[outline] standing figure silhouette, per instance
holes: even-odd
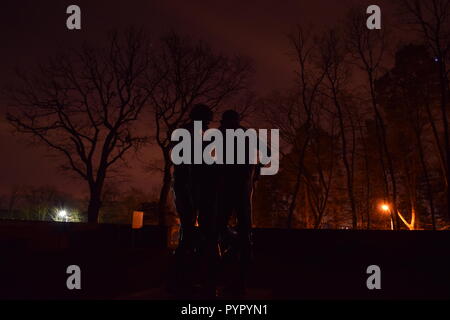
[[[191,158],[191,164],[174,165],[174,178],[173,187],[176,209],[180,218],[180,242],[175,254],[176,266],[177,288],[191,290],[195,284],[196,279],[203,283],[202,292],[208,296],[215,296],[215,275],[218,260],[216,223],[217,219],[217,182],[216,167],[204,164],[193,164],[194,148],[192,142]],[[213,114],[209,106],[198,104],[192,107],[189,123],[183,127],[190,132],[192,140],[195,134],[202,135],[212,120]],[[194,132],[194,121],[202,121],[202,132]],[[200,228],[197,232],[196,222]],[[202,275],[202,279],[197,278]]]
[[[252,197],[255,180],[258,176],[258,166],[249,162],[249,151],[255,152],[257,150],[249,150],[250,145],[247,141],[245,145],[246,159],[245,164],[237,164],[237,144],[235,144],[234,156],[235,156],[234,164],[220,165],[219,208],[218,224],[220,239],[222,256],[224,260],[231,260],[231,266],[237,266],[238,272],[227,283],[225,290],[225,294],[230,294],[236,296],[245,295],[246,282],[251,255],[252,239]],[[224,145],[227,145],[226,129],[247,129],[240,125],[240,114],[233,110],[228,110],[223,112],[220,129],[224,137]],[[237,221],[236,232],[232,231],[228,224],[234,212]],[[226,152],[224,149],[224,159],[226,159]]]

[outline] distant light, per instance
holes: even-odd
[[[390,210],[390,206],[387,204],[381,204],[380,207],[381,210],[385,212],[389,212]]]
[[[58,217],[62,218],[66,218],[67,216],[67,211],[65,210],[59,210],[58,213]]]
[[[438,62],[439,60],[436,56],[434,59],[435,62]]]

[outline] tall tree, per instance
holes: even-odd
[[[326,214],[330,203],[330,199],[332,192],[334,173],[336,165],[336,161],[338,153],[336,149],[338,140],[334,127],[335,118],[333,114],[327,121],[322,119],[316,120],[312,134],[311,143],[309,147],[305,158],[304,185],[306,195],[306,199],[311,213],[313,217],[313,226],[316,230],[320,227]],[[319,126],[319,122],[326,124],[330,131],[328,132],[324,130]]]
[[[37,142],[45,145],[61,157],[63,163],[62,168],[71,171],[86,182],[89,190],[88,222],[97,222],[101,205],[101,197],[105,181],[128,151],[138,147],[145,141],[144,137],[138,134],[134,127],[144,106],[148,101],[151,89],[144,87],[143,77],[148,72],[149,62],[149,44],[142,32],[131,30],[123,34],[113,33],[108,37],[106,45],[101,49],[86,45],[81,49],[51,58],[48,62],[41,65],[37,70],[19,74],[20,83],[8,91],[9,110],[7,118],[18,132],[29,135]]]
[[[347,126],[348,118],[346,110],[345,93],[345,84],[349,79],[349,70],[345,58],[345,52],[344,47],[340,45],[339,33],[335,31],[330,31],[325,37],[321,52],[321,66],[325,74],[324,88],[323,93],[328,96],[335,108],[340,131],[339,134],[341,141],[341,146],[342,158],[346,174],[346,183],[348,196],[352,217],[352,226],[355,230],[358,225],[356,202],[354,188],[354,155],[355,143],[354,138],[349,139],[347,131],[347,127],[355,128],[355,126]],[[355,137],[355,130],[352,130],[353,137]]]
[[[432,229],[436,229],[436,214],[433,189],[430,173],[431,169],[430,162],[434,160],[427,151],[427,137],[431,135],[427,127],[431,121],[428,116],[429,105],[435,104],[439,91],[438,74],[436,69],[433,73],[435,62],[428,52],[427,47],[420,45],[407,45],[397,51],[395,66],[377,81],[377,89],[380,99],[380,104],[388,116],[388,120],[395,129],[391,134],[394,146],[394,153],[399,162],[403,163],[399,169],[403,171],[402,176],[406,177],[404,189],[408,191],[408,195],[411,213],[417,211],[417,200],[418,184],[420,180],[424,181],[431,218]],[[417,142],[412,144],[404,144],[405,140]]]
[[[172,132],[186,123],[192,106],[198,103],[203,103],[214,109],[229,98],[234,96],[246,88],[251,69],[249,61],[240,56],[228,57],[214,53],[208,45],[202,42],[194,42],[173,32],[162,38],[152,63],[154,71],[148,79],[149,86],[155,88],[150,95],[152,106],[152,113],[156,128],[156,141],[162,153],[164,162],[163,166],[163,178],[159,201],[160,223],[164,225],[164,218],[167,212],[169,194],[172,176],[172,164],[170,156]]]
[[[366,26],[366,17],[363,10],[358,7],[350,9],[345,27],[347,48],[354,59],[356,65],[362,72],[366,80],[368,91],[368,101],[372,107],[379,149],[379,159],[384,177],[385,185],[385,199],[391,199],[392,208],[391,214],[396,227],[400,224],[400,218],[395,214],[397,203],[397,184],[394,166],[387,141],[387,130],[385,122],[378,103],[375,88],[375,82],[381,72],[386,49],[386,33],[385,28],[378,30],[369,30]]]
[[[408,23],[418,26],[418,30],[434,56],[439,75],[440,95],[440,111],[441,115],[440,120],[442,124],[442,138],[437,140],[438,149],[442,160],[444,164],[443,168],[447,190],[447,214],[450,219],[450,190],[449,186],[450,180],[450,132],[448,111],[450,100],[449,66],[450,52],[450,0],[431,0],[427,1],[411,0],[401,0],[402,9],[407,13],[408,19]]]
[[[292,55],[296,64],[296,85],[293,94],[283,103],[274,104],[268,120],[276,127],[280,128],[282,138],[292,146],[299,155],[294,166],[296,169],[295,180],[290,197],[290,201],[287,219],[287,227],[291,229],[294,214],[297,204],[297,200],[303,177],[304,170],[305,152],[310,144],[314,110],[318,105],[317,101],[319,97],[319,88],[324,78],[325,74],[319,70],[315,64],[318,54],[318,43],[311,32],[299,26],[294,33],[293,31],[288,37],[292,51]],[[282,117],[276,115],[278,112]]]

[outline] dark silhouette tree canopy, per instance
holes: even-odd
[[[161,224],[163,222],[167,207],[172,175],[171,174],[172,163],[170,158],[171,142],[171,136],[173,131],[186,123],[190,111],[193,105],[200,103],[208,105],[211,109],[215,109],[227,99],[232,97],[246,89],[251,67],[248,59],[239,56],[229,57],[215,53],[208,45],[202,42],[196,42],[172,32],[161,38],[161,47],[157,49],[157,53],[152,61],[155,72],[148,79],[149,86],[156,88],[151,93],[150,97],[154,122],[156,126],[156,141],[162,152],[164,161],[163,170],[163,181],[160,194],[159,207]]]
[[[97,222],[101,203],[101,195],[105,180],[128,151],[138,147],[145,141],[145,137],[137,135],[133,127],[149,97],[151,89],[143,86],[143,79],[148,71],[149,61],[149,45],[142,32],[131,30],[124,34],[113,33],[109,36],[107,44],[102,50],[85,45],[82,49],[58,56],[41,65],[36,72],[20,73],[20,84],[9,91],[9,111],[7,118],[18,132],[30,135],[39,143],[45,144],[63,158],[64,163],[63,168],[74,172],[88,184],[90,195],[88,210],[88,222]]]

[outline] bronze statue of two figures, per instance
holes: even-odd
[[[190,297],[199,294],[204,297],[216,297],[218,286],[223,287],[223,295],[238,296],[245,294],[245,284],[251,256],[251,247],[252,207],[251,202],[253,187],[258,175],[259,166],[252,164],[215,164],[211,165],[203,164],[180,164],[174,166],[174,176],[173,187],[176,209],[180,218],[181,228],[179,245],[175,253],[175,281],[174,288],[178,294]],[[190,115],[191,122],[183,128],[190,131],[194,129],[193,121],[202,121],[204,132],[212,118],[212,112],[206,105],[195,105]],[[234,129],[240,128],[239,114],[231,109],[223,113],[219,130]],[[235,228],[230,228],[229,223],[233,215],[236,221]]]

